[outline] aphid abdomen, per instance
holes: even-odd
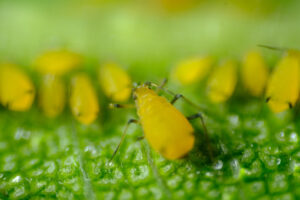
[[[270,107],[273,112],[280,112],[285,110],[295,105],[298,98],[299,92],[299,66],[297,58],[293,54],[288,54],[282,58],[279,62],[277,66],[271,75],[268,85],[266,93],[266,97],[268,101]]]
[[[212,73],[208,79],[208,95],[211,101],[215,103],[219,103],[224,102],[229,99],[232,95],[235,89],[237,80],[236,65],[236,63],[230,60],[228,60],[219,67],[215,68],[215,69]]]
[[[6,63],[0,65],[0,103],[4,106],[11,110],[16,111],[26,111],[30,109],[34,100],[35,94],[35,89],[33,84],[29,77],[21,70],[16,66],[14,64],[10,64]]]
[[[58,76],[50,75],[45,75],[43,78],[39,91],[39,96],[38,101],[39,99],[39,105],[47,117],[55,117],[60,114],[63,110],[65,105],[66,93],[66,88],[64,83]]]
[[[194,145],[194,130],[193,128],[184,115],[180,112],[164,98],[159,96],[153,91],[147,88],[143,87],[137,89],[135,93],[137,97],[136,103],[137,105],[138,113],[144,131],[145,137],[153,148],[157,151],[161,153],[165,158],[170,159],[177,159],[182,157],[188,153],[192,149]]]
[[[76,53],[61,49],[63,50],[56,50],[48,51],[43,54],[36,59],[35,63],[36,70],[43,74],[63,75],[64,74],[80,66],[82,59],[80,55]]]
[[[70,97],[69,102],[71,110],[76,119],[82,123],[87,125],[92,123],[97,117],[99,110],[98,98],[96,93],[91,82],[87,76],[83,74],[76,74],[72,79],[71,84]]]
[[[209,56],[204,56],[206,57],[199,57],[191,58],[184,60],[183,60],[177,64],[176,68],[173,70],[172,75],[174,78],[182,84],[187,85],[195,83],[202,80],[207,74],[209,71],[213,63],[213,58]]]
[[[125,70],[124,70],[116,64],[114,63],[107,63],[101,67],[98,74],[100,84],[106,96],[117,102],[123,102],[128,100],[130,96],[131,92],[131,80],[129,76]]]
[[[264,91],[267,82],[268,76],[268,69],[262,56],[259,52],[255,51],[251,51],[245,57],[241,71],[241,77],[244,85],[251,95],[258,97],[262,95]]]

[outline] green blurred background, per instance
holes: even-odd
[[[50,48],[57,48],[66,47],[83,54],[87,57],[96,60],[102,60],[113,59],[129,67],[130,71],[143,78],[150,78],[154,75],[167,76],[168,69],[179,59],[189,56],[205,54],[210,54],[215,56],[240,58],[247,50],[255,48],[257,44],[267,44],[275,46],[297,48],[300,44],[300,30],[299,26],[300,14],[300,2],[295,0],[268,0],[264,1],[256,0],[250,1],[228,0],[210,1],[184,0],[88,0],[84,1],[78,0],[13,0],[0,0],[0,60],[12,60],[27,66],[42,52]],[[142,67],[144,70],[135,70]]]

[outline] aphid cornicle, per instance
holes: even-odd
[[[35,94],[35,89],[33,84],[27,75],[16,66],[15,64],[1,64],[0,67],[0,101],[2,105],[6,107],[10,110],[17,111],[25,111],[31,108],[31,106],[34,100]]]
[[[209,56],[203,56],[205,57],[200,57],[190,58],[182,61],[177,64],[172,73],[172,77],[173,76],[175,80],[179,81],[181,84],[186,85],[192,84],[196,82],[201,81],[208,72],[211,67],[213,62],[213,58]]]
[[[211,101],[215,103],[220,103],[225,101],[232,96],[233,92],[234,92],[237,80],[236,63],[233,61],[229,60],[225,62],[220,66],[214,69],[214,70],[208,79],[208,95]]]
[[[188,120],[191,120],[196,118],[200,118],[206,135],[206,130],[203,119],[201,114],[199,113],[190,117],[185,117],[176,107],[171,104],[175,103],[180,98],[186,99],[181,95],[175,95],[173,101],[168,102],[166,98],[160,96],[153,90],[149,86],[149,84],[143,84],[133,89],[133,96],[139,120],[129,120],[122,137],[122,139],[113,156],[114,156],[118,149],[124,138],[129,124],[133,122],[139,122],[143,128],[144,136],[147,140],[152,148],[166,158],[170,160],[180,159],[190,152],[194,146],[195,140],[194,129]]]
[[[294,106],[298,98],[299,92],[299,64],[298,57],[294,54],[290,52],[286,52],[288,53],[281,59],[276,67],[270,76],[267,86],[266,94],[267,102],[270,108],[274,112],[281,112],[285,110]]]
[[[41,80],[41,85],[39,89],[38,97],[39,105],[47,117],[55,117],[63,111],[65,105],[66,97],[66,88],[64,82],[57,76],[47,74],[49,75],[44,75],[42,81]]]
[[[125,70],[124,70],[119,66],[115,63],[111,62],[109,62],[100,67],[98,75],[99,81],[103,91],[104,91],[105,95],[113,100],[113,101],[118,102],[122,102],[126,101],[130,98],[131,90],[131,79]]]
[[[79,66],[80,65],[82,60],[80,55],[76,53],[70,51],[64,50],[51,50],[53,51],[48,51],[46,52],[36,59],[35,64],[36,70],[43,74],[63,75],[64,74]]]
[[[72,113],[78,121],[82,123],[87,125],[92,123],[97,117],[99,111],[99,107],[97,95],[90,80],[87,75],[81,73],[76,75],[71,79],[70,97],[69,102]]]
[[[266,86],[266,85],[268,78],[268,69],[264,60],[263,59],[262,55],[257,51],[250,51],[245,56],[241,70],[241,76],[243,84],[247,90],[248,91],[249,91],[251,95],[258,97],[262,95]]]

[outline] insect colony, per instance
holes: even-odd
[[[82,62],[82,57],[75,53],[64,50],[47,51],[35,60],[35,69],[40,75],[41,80],[38,88],[36,88],[30,78],[17,65],[10,63],[0,64],[0,102],[3,107],[13,111],[26,111],[30,109],[34,101],[36,94],[39,107],[47,117],[53,118],[62,113],[66,104],[68,104],[74,118],[83,124],[88,125],[94,122],[101,111],[99,104],[96,90],[90,79],[86,74],[79,72],[72,74],[68,86],[62,77],[80,66]],[[285,50],[284,54],[275,67],[271,72],[259,51],[251,51],[246,54],[239,69],[236,60],[226,60],[215,66],[215,62],[212,57],[206,56],[189,58],[178,63],[173,69],[170,76],[184,87],[196,84],[207,76],[207,97],[214,103],[222,103],[228,100],[234,93],[239,76],[244,87],[251,96],[258,97],[264,97],[270,109],[276,113],[281,112],[294,107],[298,99],[299,93],[299,75],[300,51],[294,50]],[[140,123],[143,129],[144,136],[150,144],[152,148],[168,159],[172,160],[182,158],[193,148],[195,139],[194,129],[188,120],[199,118],[203,126],[204,133],[207,137],[207,130],[200,109],[193,116],[186,117],[173,105],[177,100],[182,99],[193,105],[185,96],[171,92],[165,86],[165,82],[160,85],[149,82],[142,84],[134,85],[129,74],[116,63],[108,62],[100,66],[98,72],[98,81],[104,94],[114,103],[110,105],[115,108],[136,107],[139,119],[132,119],[128,121],[120,143],[112,157],[116,154],[125,136],[129,123]],[[160,89],[174,96],[171,102],[157,93]],[[123,104],[127,102],[132,95],[135,105]]]

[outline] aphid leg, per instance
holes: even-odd
[[[181,94],[175,94],[173,98],[170,103],[172,104],[176,104],[174,103],[178,101],[176,100],[182,99],[187,103],[195,108],[199,110],[205,110],[205,111],[207,110],[203,108],[205,107],[201,107],[194,103],[183,95]]]
[[[187,118],[189,121],[192,120],[199,118],[201,122],[202,127],[203,127],[205,142],[207,144],[210,161],[211,159],[211,162],[213,157],[212,150],[209,137],[208,138],[208,133],[205,123],[202,113],[199,112],[195,114],[187,117]]]
[[[164,88],[168,81],[167,77],[166,79],[165,77],[162,82],[156,89],[156,91],[157,93]]]
[[[137,137],[136,140],[136,141],[140,141],[144,139],[144,136],[139,136],[141,137]]]
[[[187,118],[189,121],[199,118],[201,120],[201,124],[204,130],[204,133],[208,139],[207,127],[206,129],[206,127],[202,113],[198,112],[200,113],[197,113],[193,115],[187,117]]]
[[[292,103],[291,102],[287,102],[288,105],[291,110],[293,107],[294,107]],[[270,101],[271,97],[267,97],[266,99],[266,103],[268,103]]]
[[[139,121],[134,119],[130,119],[130,121],[129,119],[125,127],[120,141],[113,154],[110,160],[110,162],[112,161],[119,149],[124,140],[127,133],[127,131],[129,127],[130,124],[135,123],[139,123]]]
[[[119,108],[134,108],[134,105],[130,104],[118,104],[110,103],[109,106],[110,109]]]
[[[184,97],[183,96],[182,94],[181,94],[176,94],[173,98],[170,103],[173,104],[179,99]]]

